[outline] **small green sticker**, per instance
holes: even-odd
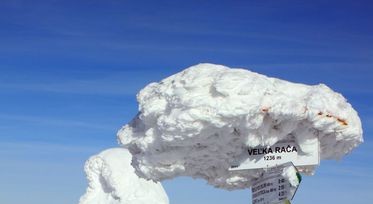
[[[285,204],[291,204],[289,200],[285,200],[284,203]]]

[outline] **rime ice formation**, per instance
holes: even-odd
[[[233,189],[250,187],[253,179],[258,176],[261,170],[227,171],[234,160],[241,157],[249,147],[272,145],[281,140],[288,139],[295,140],[304,154],[313,151],[310,144],[320,141],[320,153],[321,159],[337,159],[348,153],[363,141],[361,122],[356,112],[342,95],[334,92],[324,84],[312,86],[288,82],[283,80],[269,77],[242,69],[231,69],[225,66],[210,64],[199,64],[167,78],[158,83],[151,83],[139,92],[137,97],[139,104],[139,113],[129,124],[124,126],[118,133],[118,141],[130,150],[133,155],[133,164],[136,169],[136,173],[142,177],[158,181],[179,176],[187,176],[206,179],[208,183],[220,188]],[[303,171],[312,171],[312,167],[303,167]]]
[[[294,196],[300,183],[301,179],[300,175],[297,172],[297,168],[292,165],[290,166],[288,166],[283,169],[282,176],[286,178],[289,182],[290,183],[289,192],[288,192],[291,196],[292,197]]]
[[[168,204],[168,198],[160,183],[157,183],[140,178],[135,173],[135,171],[131,165],[131,160],[132,156],[125,148],[112,148],[104,151],[97,155],[91,157],[85,164],[85,170],[89,184],[86,194],[82,196],[79,203],[82,204],[150,204],[148,203],[157,204]]]

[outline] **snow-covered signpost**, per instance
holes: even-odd
[[[300,182],[301,177],[296,167],[294,166],[314,166],[319,165],[319,140],[316,140],[309,146],[314,150],[308,154],[302,154],[299,147],[295,141],[282,141],[270,146],[260,146],[253,148],[248,148],[247,153],[247,158],[242,161],[237,161],[237,164],[233,164],[230,169],[232,171],[251,169],[263,169],[265,170],[261,176],[255,180],[252,186],[252,203],[255,204],[284,203],[290,203],[290,201],[294,196]],[[298,179],[298,182],[293,182]]]
[[[249,169],[264,169],[264,171],[260,177],[254,180],[252,187],[252,204],[288,203],[292,200],[301,180],[301,177],[297,169],[294,165],[299,166],[311,166],[319,164],[319,143],[317,139],[313,145],[314,152],[304,155],[298,152],[299,146],[293,141],[287,141],[279,142],[272,146],[264,147],[248,148],[248,158],[235,165],[231,166],[230,170],[233,171]]]
[[[278,166],[267,169],[259,178],[255,180],[252,186],[252,204],[257,204],[280,203],[290,203],[290,200],[292,200],[299,185],[301,180],[301,176],[294,165],[290,162],[286,163]]]
[[[118,133],[118,141],[123,147],[128,148],[132,155],[132,164],[138,176],[155,181],[160,181],[180,176],[188,176],[207,180],[209,185],[230,190],[252,188],[255,204],[262,204],[263,199],[269,198],[270,192],[263,194],[262,186],[270,183],[271,173],[293,179],[284,170],[291,167],[288,162],[292,162],[301,173],[312,173],[321,159],[338,159],[350,152],[363,141],[361,123],[357,113],[343,96],[333,91],[324,84],[312,86],[288,82],[283,80],[272,78],[243,69],[232,69],[221,65],[207,64],[199,64],[167,78],[157,83],[151,83],[141,90],[137,96],[139,111],[132,121],[121,128]],[[292,185],[285,187],[290,193],[297,184],[287,180]],[[283,200],[288,199],[290,195],[286,194]],[[283,188],[277,185],[277,189]]]

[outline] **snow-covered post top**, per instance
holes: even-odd
[[[356,112],[342,95],[334,92],[324,84],[312,86],[293,83],[278,79],[272,78],[243,69],[231,69],[225,66],[210,64],[199,64],[167,78],[158,83],[151,83],[141,90],[137,97],[139,104],[139,113],[131,122],[123,127],[118,133],[118,139],[121,144],[128,148],[133,155],[133,163],[137,174],[145,178],[157,181],[178,176],[187,176],[206,179],[209,184],[222,188],[233,189],[250,187],[252,179],[257,177],[261,170],[235,171],[228,170],[232,162],[246,153],[248,147],[265,146],[270,146],[281,140],[290,139],[295,140],[304,154],[311,153],[310,144],[320,140],[320,153],[321,159],[338,159],[348,153],[363,141],[361,122]],[[311,167],[303,167],[304,171],[312,171]]]

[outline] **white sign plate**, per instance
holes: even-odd
[[[297,186],[292,186],[287,178],[282,175],[284,168],[289,165],[294,165],[290,163],[283,165],[269,169],[259,178],[253,183],[252,188],[252,204],[269,204],[290,203],[299,185]],[[297,175],[292,175],[295,176]]]
[[[229,170],[237,170],[252,169],[267,168],[283,164],[287,162],[292,162],[296,166],[305,166],[318,165],[320,160],[319,155],[319,141],[315,142],[308,147],[314,150],[312,153],[306,154],[302,152],[300,148],[295,141],[286,141],[284,142],[279,142],[272,146],[268,147],[263,147],[249,148],[246,152],[247,154],[243,160],[233,164]]]

